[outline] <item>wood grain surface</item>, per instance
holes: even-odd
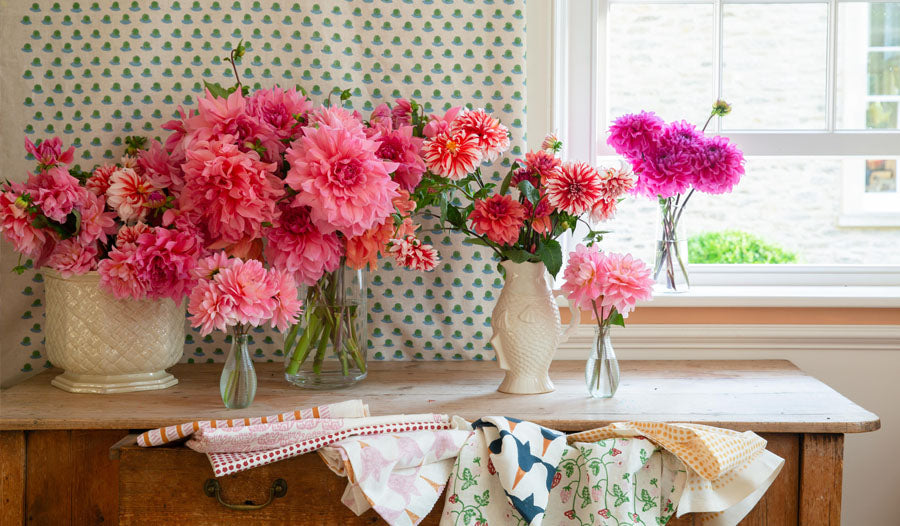
[[[508,395],[495,391],[504,373],[492,362],[372,362],[369,377],[352,388],[328,392],[301,390],[284,382],[281,363],[256,363],[259,381],[255,402],[245,410],[227,410],[221,403],[218,386],[222,364],[181,364],[171,369],[180,384],[165,390],[110,395],[72,394],[52,387],[49,380],[60,371],[47,371],[0,393],[0,429],[147,429],[199,419],[229,418],[275,414],[287,410],[357,398],[367,401],[373,414],[434,412],[456,414],[471,420],[486,415],[510,415],[564,431],[582,431],[617,421],[640,420],[702,423],[739,430],[787,433],[847,433],[872,431],[881,427],[877,417],[784,360],[746,361],[621,361],[621,383],[615,398],[604,400],[588,398],[583,378],[584,361],[557,361],[550,370],[557,391],[540,395]]]
[[[838,526],[841,522],[842,476],[843,464],[843,447],[844,437],[840,434],[807,434],[802,437],[800,457],[800,493],[799,500],[801,524],[807,524],[821,526]]]
[[[25,504],[24,500],[25,490],[25,469],[26,465],[25,444],[25,433],[21,431],[0,431],[0,525],[19,525],[24,523]]]

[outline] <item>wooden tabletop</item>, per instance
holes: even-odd
[[[372,362],[369,377],[352,388],[328,392],[311,391],[293,387],[283,380],[281,363],[256,363],[259,382],[256,398],[250,409],[226,410],[219,396],[219,377],[223,364],[179,364],[170,370],[181,382],[167,390],[105,395],[68,393],[50,386],[50,380],[59,370],[46,371],[0,393],[0,429],[147,429],[199,419],[215,419],[266,415],[354,398],[367,402],[373,415],[426,412],[456,414],[470,420],[487,415],[505,415],[529,420],[563,431],[583,431],[613,422],[634,420],[702,423],[739,430],[794,433],[847,433],[875,431],[881,426],[878,418],[786,360],[749,361],[622,361],[621,382],[614,399],[589,399],[584,382],[584,361],[556,361],[550,372],[557,391],[540,395],[507,395],[496,391],[503,374],[494,362]]]

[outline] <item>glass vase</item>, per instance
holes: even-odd
[[[610,338],[610,330],[608,320],[599,324],[595,332],[595,336],[591,351],[586,364],[585,375],[586,384],[590,395],[595,398],[611,398],[615,393],[618,387],[620,378],[620,370]]]
[[[688,258],[687,239],[683,232],[681,221],[681,216],[686,199],[682,201],[680,195],[668,198],[660,198],[659,203],[660,216],[653,275],[655,283],[654,293],[676,293],[687,292],[690,286],[687,265]]]
[[[298,323],[289,329],[285,335],[285,379],[295,386],[313,389],[333,389],[351,386],[367,376],[367,294],[366,271],[346,268],[342,265],[338,270],[327,274],[314,285],[300,290],[304,300],[304,313]]]
[[[235,325],[232,329],[232,342],[220,379],[220,393],[225,406],[231,409],[239,409],[249,407],[253,402],[257,387],[257,378],[248,346],[249,338],[248,331],[249,327]]]

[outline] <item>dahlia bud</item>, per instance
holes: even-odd
[[[24,210],[28,208],[30,201],[24,195],[20,195],[15,199],[14,204],[17,207]]]
[[[714,103],[712,110],[712,114],[718,116],[724,116],[730,113],[732,109],[731,105],[724,100],[720,99]]]
[[[145,205],[147,208],[154,209],[160,208],[166,205],[167,201],[165,194],[160,191],[156,190],[147,195],[147,201]]]
[[[542,140],[541,149],[555,152],[559,152],[562,146],[562,141],[560,141],[555,133],[550,133]]]

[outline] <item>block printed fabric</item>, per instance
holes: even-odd
[[[0,55],[0,101],[3,178],[21,182],[34,163],[24,158],[23,135],[33,140],[60,135],[64,143],[76,146],[76,163],[84,168],[119,158],[125,149],[120,137],[131,135],[161,136],[160,124],[172,118],[177,106],[193,107],[203,92],[203,81],[232,82],[231,66],[221,59],[240,38],[249,48],[239,68],[245,84],[261,87],[302,85],[314,101],[322,101],[333,87],[351,88],[354,106],[366,116],[378,104],[400,96],[417,101],[433,114],[464,103],[494,111],[512,133],[510,157],[522,157],[525,131],[525,0],[443,0],[431,4],[398,0],[363,0],[278,2],[191,0],[58,2],[50,0],[0,2],[0,31],[11,49]],[[443,261],[435,272],[424,274],[397,270],[387,261],[369,275],[370,358],[376,360],[491,360],[489,317],[502,283],[489,250],[464,243],[459,236],[427,231],[425,240],[441,250]],[[5,242],[0,249],[0,293],[4,299],[0,308],[0,382],[4,387],[49,366],[43,345],[43,276],[39,271],[17,276],[9,272],[18,257]],[[230,336],[218,332],[205,337],[188,328],[184,362],[224,361]],[[281,335],[262,329],[251,332],[255,360],[283,360]]]

